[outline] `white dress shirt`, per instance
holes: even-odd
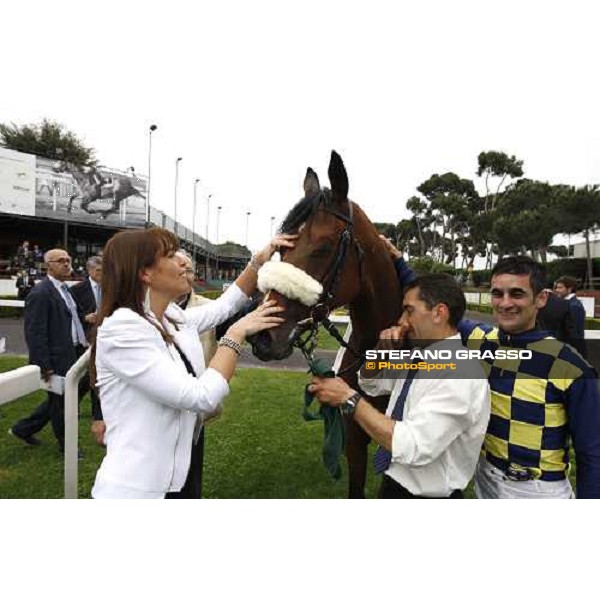
[[[100,297],[100,287],[98,283],[96,283],[90,276],[89,280],[94,297],[96,305],[96,307],[97,311],[100,307],[99,299]]]
[[[48,274],[48,279],[50,280],[57,290],[63,299],[70,312],[69,304],[71,302],[75,303],[73,298],[67,298],[65,294],[69,294],[62,287],[66,282],[60,281],[49,275]],[[77,346],[80,342],[78,338],[76,326],[74,322],[74,317],[71,320],[71,333],[73,345]],[[86,345],[85,343],[81,345]]]
[[[209,304],[183,310],[172,303],[164,314],[179,323],[177,331],[165,318],[162,325],[174,338],[177,345],[189,360],[198,377],[189,374],[175,347],[166,343],[155,326],[130,309],[118,309],[104,321],[98,330],[96,357],[97,381],[106,429],[107,453],[98,471],[92,493],[93,498],[163,498],[168,491],[178,491],[183,487],[189,470],[192,439],[197,416],[213,414],[229,391],[228,383],[217,370],[204,367],[204,357],[198,333],[212,328],[237,312],[249,300],[235,283],[217,300]]]
[[[488,381],[480,365],[474,360],[464,364],[471,378],[457,379],[454,371],[436,371],[435,378],[420,372],[415,376],[407,396],[403,412],[403,420],[395,422],[392,439],[392,463],[385,473],[415,495],[429,497],[447,497],[455,490],[463,490],[473,476],[480,452],[490,416],[490,394]],[[360,378],[360,387],[368,394],[374,396],[391,394],[386,414],[390,418],[405,381],[404,379]],[[427,347],[433,350],[444,345],[443,340]],[[461,340],[458,334],[446,339],[451,340]]]

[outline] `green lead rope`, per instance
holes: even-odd
[[[339,408],[326,405],[321,405],[318,411],[312,413],[309,409],[314,399],[314,395],[308,392],[308,384],[305,389],[303,415],[305,421],[323,420],[324,424],[324,440],[322,454],[324,465],[331,476],[335,479],[339,479],[342,473],[340,458],[344,450],[345,442],[345,431],[343,417]],[[309,361],[309,371],[313,376],[333,378],[337,375],[323,359],[317,359]]]

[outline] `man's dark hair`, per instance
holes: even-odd
[[[577,278],[570,276],[561,276],[556,280],[555,284],[559,284],[559,283],[563,284],[566,288],[571,290],[571,293],[575,293],[577,290]]]
[[[445,304],[449,310],[449,323],[452,327],[456,327],[464,315],[466,308],[466,302],[465,297],[459,285],[451,275],[441,273],[437,274],[426,274],[418,277],[404,288],[405,293],[412,289],[418,289],[418,298],[425,303],[429,311],[437,304]]]
[[[530,282],[534,295],[538,295],[545,287],[546,275],[544,267],[538,262],[527,256],[511,256],[500,259],[492,270],[492,277],[503,274],[524,275],[529,275]]]

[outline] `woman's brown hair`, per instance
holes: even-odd
[[[147,230],[131,230],[117,233],[107,243],[103,252],[102,300],[97,319],[96,330],[100,327],[104,319],[110,316],[119,308],[128,308],[149,321],[158,329],[167,343],[172,341],[171,336],[158,324],[148,319],[144,309],[144,300],[146,289],[141,279],[142,270],[153,267],[160,258],[178,250],[179,244],[175,235],[166,229],[152,228]],[[96,345],[94,340],[91,353],[90,368],[91,380],[94,385],[96,380],[95,357]]]

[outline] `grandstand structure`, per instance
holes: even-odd
[[[14,261],[17,248],[25,239],[45,250],[54,247],[66,248],[73,258],[75,269],[81,269],[89,256],[98,254],[111,236],[122,229],[158,226],[171,230],[179,237],[182,247],[196,257],[196,276],[205,282],[231,281],[242,271],[252,254],[246,247],[231,243],[214,245],[182,223],[176,223],[169,215],[146,204],[147,179],[134,173],[101,167],[81,169],[52,160],[0,147],[0,276],[14,276],[18,267]]]

